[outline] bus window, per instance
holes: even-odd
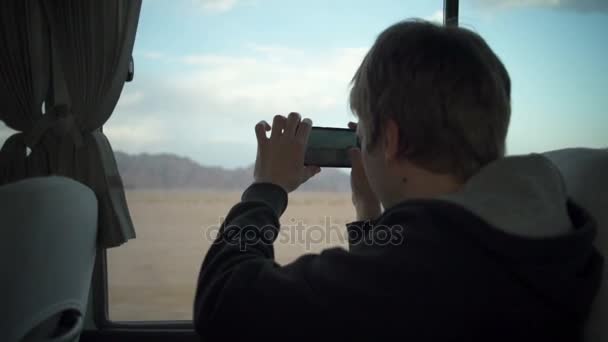
[[[115,150],[137,236],[123,246],[108,250],[109,319],[115,321],[160,320],[190,320],[196,279],[203,258],[224,216],[239,199],[241,193],[252,180],[252,166],[256,151],[254,124],[263,119],[270,121],[274,115],[297,111],[322,126],[345,127],[353,118],[348,109],[347,100],[350,79],[377,35],[390,24],[409,17],[419,17],[441,22],[443,1],[356,1],[350,0],[328,1],[234,1],[144,1],[134,50],[135,80],[126,85],[116,110],[104,129]],[[307,252],[316,252],[331,246],[346,246],[345,223],[354,220],[348,170],[326,168],[312,180],[290,195],[288,211],[281,217],[282,229],[275,247],[277,262],[284,264]]]
[[[608,32],[608,7],[605,2],[596,1],[596,6],[584,1],[544,1],[466,0],[460,3],[459,26],[469,28],[479,33],[502,60],[509,72],[512,83],[512,114],[507,143],[508,154],[520,154],[545,151],[571,147],[608,147],[608,99],[605,95],[608,90],[608,45],[602,43],[602,32]]]

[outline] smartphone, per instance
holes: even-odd
[[[322,127],[312,126],[305,154],[305,165],[313,165],[323,167],[351,167],[351,163],[349,157],[348,150],[353,147],[359,147],[359,141],[357,136],[355,130],[344,128]]]

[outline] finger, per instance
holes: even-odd
[[[357,123],[353,122],[349,122],[348,124],[348,128],[355,130],[357,129]]]
[[[266,121],[262,120],[255,125],[255,131],[258,143],[262,143],[268,140],[267,134],[265,133],[271,129],[270,125],[266,122]]]
[[[308,139],[311,131],[312,125],[312,120],[308,118],[304,118],[300,123],[297,130],[296,135],[296,139],[300,142],[305,146],[308,142]]]
[[[273,122],[271,130],[271,135],[270,139],[276,139],[282,135],[285,127],[286,122],[286,118],[285,117],[280,115],[276,115],[273,120]]]
[[[301,117],[299,113],[291,112],[288,116],[285,131],[285,135],[290,136],[295,136],[297,128],[300,123],[301,119]]]

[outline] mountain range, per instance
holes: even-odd
[[[199,189],[216,190],[243,190],[253,182],[253,165],[244,168],[228,169],[222,167],[201,165],[189,158],[167,153],[153,154],[146,153],[138,154],[129,154],[115,150],[115,156],[120,174],[126,189],[193,190]],[[321,172],[301,186],[298,190],[311,191],[345,192],[350,190],[349,174],[339,170],[330,168],[324,168]]]

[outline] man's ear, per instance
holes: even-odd
[[[394,161],[398,158],[399,146],[399,131],[397,123],[392,119],[388,119],[385,124],[384,135],[384,145],[385,161],[390,162]]]

